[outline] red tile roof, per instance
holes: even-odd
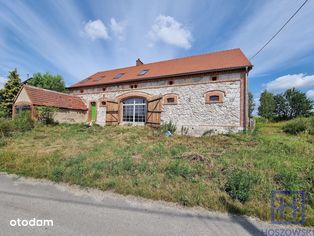
[[[31,101],[33,105],[44,106],[49,106],[53,107],[70,109],[77,110],[87,110],[87,108],[85,104],[80,97],[59,92],[49,90],[31,86],[29,85],[24,85],[23,87],[25,90]]]
[[[250,62],[240,49],[232,49],[230,50],[222,51],[210,53],[188,57],[151,63],[117,69],[99,72],[69,87],[70,88],[89,86],[118,83],[123,82],[158,78],[162,77],[166,77],[205,72],[212,71],[238,69],[247,67],[252,68],[252,64]],[[143,70],[149,70],[145,75],[137,75]],[[114,78],[117,74],[124,73],[120,78]]]

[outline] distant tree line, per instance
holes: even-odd
[[[14,100],[17,95],[23,84],[22,83],[19,75],[16,68],[15,70],[10,71],[8,75],[7,80],[4,86],[0,91],[0,117],[12,117],[12,107]],[[28,79],[25,83],[33,86],[51,90],[62,92],[66,92],[65,83],[63,78],[59,75],[52,75],[48,73],[35,73],[32,78]]]
[[[278,120],[287,120],[302,116],[307,117],[313,114],[313,101],[306,96],[306,94],[294,88],[291,88],[280,94],[273,94],[264,89],[260,97],[260,104],[258,108],[258,115],[265,118],[269,119]]]

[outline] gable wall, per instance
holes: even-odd
[[[23,88],[20,93],[15,102],[15,103],[19,104],[23,103],[27,103],[30,104],[31,102],[31,101],[28,95],[27,94],[25,89]]]

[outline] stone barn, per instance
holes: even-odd
[[[206,132],[217,133],[238,132],[246,129],[248,125],[248,74],[253,66],[239,48],[217,52],[145,64],[138,58],[134,66],[98,72],[79,82],[68,87],[70,95],[62,95],[56,104],[50,104],[61,108],[65,111],[60,116],[60,121],[85,122],[94,122],[100,125],[145,125],[156,127],[164,123],[171,122],[177,126],[177,133],[183,131],[189,135],[200,136]],[[22,91],[14,104],[17,110],[22,95]],[[46,105],[39,94],[36,98],[40,105]],[[65,103],[61,102],[63,98],[69,102]]]

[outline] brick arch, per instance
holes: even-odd
[[[147,93],[143,92],[130,91],[132,92],[127,92],[120,95],[116,97],[116,98],[119,103],[129,98],[139,97],[141,98],[145,98],[147,100],[151,99],[154,96]]]

